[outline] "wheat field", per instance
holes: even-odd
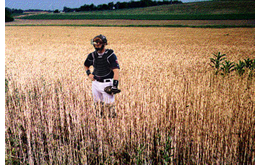
[[[255,87],[254,78],[248,80],[247,75],[240,77],[233,73],[226,77],[215,75],[209,64],[213,53],[221,52],[226,54],[228,59],[236,62],[241,59],[254,58],[255,54],[255,47],[254,28],[228,28],[224,29],[194,28],[163,28],[97,27],[31,26],[17,27],[5,26],[5,158],[6,164],[255,164],[254,128],[255,120]],[[87,77],[83,67],[84,60],[88,54],[94,50],[89,40],[100,33],[106,36],[109,43],[106,47],[113,49],[117,55],[120,66],[120,79],[119,88],[123,91],[116,96],[116,102],[117,118],[97,118],[94,110],[91,92],[91,82]]]

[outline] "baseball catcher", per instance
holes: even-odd
[[[116,117],[115,106],[114,104],[115,100],[115,94],[116,94],[122,91],[118,89],[119,79],[119,70],[120,68],[118,62],[117,57],[112,49],[106,49],[105,47],[107,44],[107,40],[105,36],[100,34],[92,39],[92,42],[91,42],[95,49],[95,51],[89,54],[84,62],[85,70],[88,76],[92,81],[92,92],[97,116],[101,117],[105,117],[108,112],[108,117]],[[93,66],[94,69],[92,73],[90,70],[90,66]]]

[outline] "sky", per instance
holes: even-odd
[[[113,3],[122,2],[129,2],[132,0],[5,0],[5,7],[17,9],[27,10],[28,9],[33,9],[50,10],[54,10],[58,9],[59,10],[63,10],[63,7],[75,8],[79,8],[79,7],[84,5],[85,4],[89,5],[92,4],[96,5],[96,6],[100,4],[107,4],[110,2],[115,2]],[[186,2],[190,2],[205,1],[203,0],[180,0],[184,3]],[[159,0],[162,1],[164,0]]]

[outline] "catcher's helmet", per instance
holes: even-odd
[[[94,42],[95,41],[98,39],[100,39],[103,43],[107,45],[107,40],[105,36],[101,34],[96,36],[95,36],[92,41]]]
[[[107,41],[106,37],[100,34],[100,35],[97,36],[92,39],[91,43],[94,47],[96,50],[96,51],[100,51],[104,49],[105,45],[107,45]],[[98,44],[102,44],[101,48],[95,46]]]

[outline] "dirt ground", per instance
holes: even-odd
[[[54,25],[76,25],[74,24],[81,25],[188,25],[193,26],[214,25],[253,25],[255,24],[255,20],[35,20],[19,19],[15,19],[15,21],[5,23],[5,25],[49,25],[47,24]]]

